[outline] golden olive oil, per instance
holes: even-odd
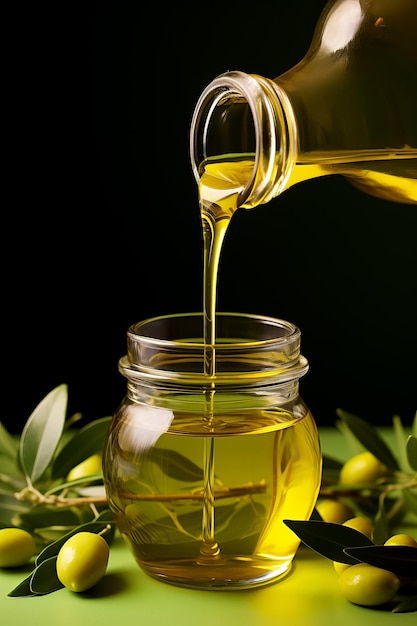
[[[283,411],[254,408],[232,410],[229,406],[247,404],[247,398],[221,397],[218,402],[228,407],[227,412],[217,407],[217,400],[212,408],[216,416],[216,425],[209,432],[204,417],[205,406],[203,399],[185,398],[175,400],[185,407],[190,403],[190,411],[174,410],[175,417],[168,431],[159,438],[155,446],[144,452],[131,448],[127,451],[114,444],[112,458],[107,461],[113,465],[111,493],[116,494],[110,501],[120,530],[127,541],[140,567],[151,576],[178,585],[201,588],[246,588],[273,581],[288,572],[299,543],[295,534],[284,525],[283,519],[308,519],[316,500],[321,468],[316,429],[311,413],[304,411],[300,418]],[[211,553],[202,550],[208,531],[203,522],[207,505],[209,520],[213,516],[213,535],[217,549]],[[207,448],[213,451],[210,475],[210,498],[207,494],[207,468],[204,461]],[[111,440],[123,442],[123,421],[111,431]],[[146,434],[141,433],[141,440],[146,439]]]
[[[327,152],[322,154],[318,152],[312,152],[297,161],[293,166],[282,190],[283,191],[301,182],[327,175],[337,174],[342,175],[352,184],[369,195],[396,202],[413,204],[417,202],[417,188],[416,167],[417,151],[408,149],[403,151],[374,153],[370,154],[365,151],[361,154],[358,150],[351,158],[348,154],[336,152]],[[254,159],[253,155],[246,154],[241,157],[231,160],[226,157],[211,158],[206,162],[204,172],[200,184],[200,188],[207,193],[208,197],[215,199],[220,190],[209,190],[207,185],[211,184],[220,187],[225,184],[225,177],[237,186],[238,194],[242,192],[250,179],[254,164]],[[228,197],[223,213],[223,220],[227,210],[236,210],[236,206],[230,207],[237,198],[233,195],[230,202]]]

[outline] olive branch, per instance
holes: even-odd
[[[66,478],[72,469],[90,456],[102,452],[111,417],[98,419],[80,428],[76,427],[82,415],[76,414],[66,419],[68,392],[67,385],[60,385],[51,391],[35,409],[27,421],[20,436],[11,435],[0,422],[0,527],[14,527],[26,529],[34,536],[39,552],[35,559],[33,572],[8,595],[25,596],[49,593],[63,587],[56,575],[55,561],[60,548],[69,537],[82,530],[104,534],[110,546],[115,532],[115,522],[108,503],[101,473],[70,481]],[[404,519],[417,519],[417,414],[410,435],[406,433],[399,417],[392,418],[396,445],[395,453],[385,442],[374,427],[358,417],[338,408],[336,427],[340,429],[351,454],[367,449],[387,467],[387,475],[372,483],[341,485],[338,479],[343,462],[323,454],[323,471],[320,498],[331,498],[347,504],[354,513],[371,518],[374,526],[373,541],[364,543],[360,533],[337,524],[323,522],[315,509],[309,521],[285,520],[287,524],[305,544],[326,557],[381,564],[393,571],[408,571],[417,567],[414,548],[401,552],[401,560],[396,551],[383,549],[383,543]],[[179,478],[186,480],[202,471],[174,451],[153,449],[150,453],[157,464],[168,457]],[[226,487],[220,484],[216,487],[215,498],[239,498],[266,491],[268,485],[262,482]],[[129,500],[153,500],[160,503],[177,500],[204,500],[201,488],[189,493],[167,494],[123,494]],[[398,602],[393,610],[397,612],[416,610],[416,596]],[[232,505],[227,508],[225,524],[241,509]],[[259,508],[253,512],[258,522],[262,512]],[[176,529],[184,532],[177,520],[173,520]]]

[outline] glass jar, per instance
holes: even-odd
[[[273,582],[288,574],[300,540],[284,523],[285,519],[308,520],[314,508],[321,484],[321,457],[318,433],[314,419],[299,395],[299,379],[308,371],[308,363],[300,353],[300,331],[295,325],[283,320],[246,314],[218,313],[216,317],[217,339],[214,348],[216,367],[214,375],[204,374],[203,314],[192,313],[152,318],[133,325],[127,332],[127,354],[119,362],[120,372],[127,378],[127,394],[113,417],[103,451],[103,477],[109,504],[120,532],[129,545],[138,564],[148,575],[165,582],[190,588],[209,589],[245,589]]]
[[[362,191],[386,200],[417,204],[417,7],[414,0],[330,0],[326,5],[318,21],[311,45],[305,57],[295,66],[273,80],[259,75],[231,71],[218,76],[204,89],[194,109],[190,132],[190,152],[193,171],[198,183],[205,172],[218,180],[219,187],[240,188],[239,206],[250,208],[266,203],[297,183],[321,176],[336,174],[342,175]]]

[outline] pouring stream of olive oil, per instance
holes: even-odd
[[[204,372],[206,376],[214,379],[216,366],[215,344],[216,340],[216,299],[219,261],[224,238],[231,219],[238,206],[239,195],[247,183],[247,168],[234,167],[230,168],[226,163],[224,168],[216,168],[215,175],[204,172],[199,182],[198,189],[203,232],[204,253],[203,272],[203,298]],[[200,563],[219,555],[220,549],[215,539],[214,469],[215,449],[215,437],[206,437],[204,445],[204,499],[202,527],[203,541],[200,554]],[[215,390],[209,386],[206,397],[204,417],[210,430],[213,417],[213,406]]]

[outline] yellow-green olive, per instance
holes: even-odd
[[[342,525],[352,528],[360,532],[366,536],[370,539],[372,539],[373,525],[370,519],[362,516],[357,516],[352,518],[347,519]]]
[[[342,525],[352,528],[364,534],[370,539],[372,538],[373,528],[372,522],[367,518],[360,516],[356,516],[345,521]],[[333,565],[336,572],[339,575],[346,569],[351,566],[351,565],[334,561]]]
[[[386,466],[376,457],[370,451],[365,451],[352,457],[345,462],[341,469],[339,477],[339,482],[342,484],[349,484],[372,483],[387,474],[388,470]]]
[[[67,476],[67,481],[75,480],[80,478],[84,478],[92,475],[101,473],[102,469],[102,456],[98,453],[90,456],[70,470]]]
[[[417,548],[417,541],[411,536],[405,533],[398,533],[390,537],[385,541],[384,545],[389,546],[407,546]],[[417,571],[415,576],[399,576],[400,583],[402,591],[404,589],[414,590],[417,586]]]
[[[348,506],[341,502],[337,500],[329,499],[323,499],[316,504],[316,509],[319,513],[322,518],[325,522],[330,522],[338,524],[342,524],[346,520],[352,517],[353,512]]]
[[[386,540],[384,545],[403,546],[417,547],[417,541],[411,536],[407,534],[403,533],[393,535]]]
[[[363,606],[376,606],[385,604],[389,602],[394,598],[400,587],[400,582],[397,576],[392,572],[363,563],[359,563],[344,570],[340,575],[338,579],[339,588],[344,597],[352,603]]]
[[[0,530],[0,567],[8,568],[19,567],[29,562],[35,552],[35,542],[33,536],[28,532],[19,528],[4,528]]]
[[[77,533],[68,539],[63,545],[58,553],[56,565],[57,575],[62,584],[72,591],[77,592],[85,591],[96,585],[106,572],[109,558],[109,546],[105,539],[100,535],[89,532],[83,531]]]

